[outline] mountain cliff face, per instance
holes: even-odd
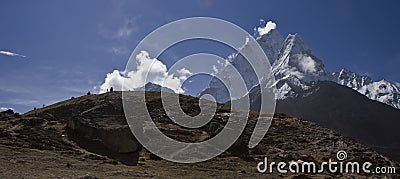
[[[284,39],[281,35],[277,29],[271,29],[268,33],[261,36],[256,39],[256,40],[264,51],[271,65],[273,63],[279,58],[280,51],[284,42]],[[217,78],[212,78],[210,82],[209,87],[198,95],[209,94],[213,95],[217,102],[224,103],[232,99],[231,98],[227,88],[231,87],[228,85],[238,79],[233,79],[230,74],[226,70],[222,69],[220,73],[216,76],[223,78],[223,80],[228,82],[227,87]],[[253,69],[244,57],[240,54],[234,54],[229,60],[242,76],[246,84],[246,85],[249,92],[254,86],[258,85],[259,82],[255,73]],[[244,51],[245,49],[250,47],[244,44]]]
[[[298,34],[294,35],[288,35],[280,51],[280,54],[277,60],[273,63],[272,67],[272,71],[277,81],[276,90],[275,94],[277,99],[284,99],[288,97],[295,97],[299,91],[306,90],[310,87],[309,83],[313,81],[320,81],[324,80],[329,79],[329,74],[326,70],[321,60],[316,57],[308,46],[304,42],[300,36]]]
[[[325,80],[328,74],[321,60],[316,57],[298,34],[293,35],[288,35],[280,52],[279,58],[274,62],[272,66],[274,75],[275,75],[276,79],[280,79],[290,77],[295,77],[305,82]]]
[[[280,51],[281,47],[283,46],[284,40],[284,39],[277,29],[271,29],[268,33],[263,35],[256,39],[259,44],[264,51],[269,60],[270,64],[273,64],[278,58]]]

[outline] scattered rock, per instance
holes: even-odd
[[[5,114],[9,114],[14,115],[14,111],[11,109],[6,110],[1,112],[0,113]]]
[[[85,175],[87,176],[80,177],[77,179],[97,179],[97,177],[89,175]]]
[[[211,122],[209,128],[209,132],[213,135],[217,134],[222,130],[224,126],[221,124],[217,122]]]
[[[149,155],[149,158],[152,160],[157,160],[155,161],[162,160],[162,158],[152,153]]]

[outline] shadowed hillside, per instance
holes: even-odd
[[[339,85],[335,83],[326,81],[324,82],[319,82],[312,88],[303,92],[295,98],[289,98],[277,101],[277,107],[276,111],[285,114],[298,117],[316,123],[320,125],[334,130],[351,137],[376,150],[389,156],[400,162],[400,134],[397,129],[400,125],[400,110],[387,105],[380,102],[369,99],[363,95],[347,87]]]
[[[337,177],[349,177],[374,176],[370,174],[344,174],[324,172],[318,175],[304,174],[280,174],[276,172],[259,174],[256,168],[258,163],[267,157],[269,161],[285,162],[294,161],[323,162],[330,158],[335,160],[337,150],[345,150],[348,154],[347,160],[361,162],[370,161],[375,166],[398,166],[400,165],[349,138],[327,129],[320,127],[316,124],[279,114],[275,116],[268,133],[258,146],[252,149],[247,148],[248,141],[256,121],[257,113],[251,112],[245,131],[236,143],[227,151],[215,158],[207,161],[193,164],[179,164],[163,160],[151,154],[137,143],[126,124],[122,109],[121,92],[115,92],[98,95],[90,95],[61,102],[44,108],[31,111],[21,116],[13,116],[7,115],[7,120],[0,120],[0,150],[2,154],[0,161],[0,177],[22,178],[47,177],[51,178],[58,177],[76,178],[86,176],[93,176],[101,178],[175,178],[183,176],[190,178],[213,178],[217,177],[236,178],[240,177],[247,178],[284,177],[288,178],[301,177],[320,177],[324,178]],[[217,112],[207,125],[197,129],[189,129],[174,125],[162,108],[159,92],[149,92],[146,94],[149,111],[158,128],[167,135],[178,140],[189,142],[197,142],[206,140],[216,134],[227,122],[230,110],[228,106],[218,105]],[[198,99],[186,96],[181,96],[180,100],[183,110],[190,115],[199,114]],[[144,92],[132,92],[133,96]],[[393,178],[399,175],[386,175]],[[375,175],[380,178],[385,175]]]

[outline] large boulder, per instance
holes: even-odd
[[[106,102],[96,106],[68,120],[67,126],[70,137],[82,147],[89,151],[103,155],[105,155],[118,160],[122,162],[122,163],[134,165],[137,161],[138,153],[141,148],[140,144],[135,138],[131,132],[119,105],[115,105],[111,103]]]
[[[107,126],[107,123],[111,123],[115,120],[120,120],[116,117],[108,117],[91,119],[80,117],[76,117],[69,120],[68,125],[68,129],[72,132],[77,136],[90,140],[96,141],[101,143],[108,149],[115,152],[120,153],[125,153],[136,152],[140,149],[140,145],[136,139],[135,139],[127,125],[113,125]]]

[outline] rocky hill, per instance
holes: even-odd
[[[17,115],[7,115],[7,119],[0,120],[0,178],[85,178],[179,178],[183,176],[187,178],[214,178],[218,177],[233,178],[330,178],[341,177],[345,178],[388,177],[396,178],[400,176],[393,174],[378,174],[352,173],[346,174],[323,172],[317,175],[292,173],[280,174],[275,170],[271,173],[257,173],[257,164],[267,157],[269,161],[284,162],[312,162],[321,163],[330,159],[336,160],[336,154],[340,149],[348,153],[347,161],[371,162],[374,166],[391,166],[399,168],[399,164],[358,143],[354,140],[313,123],[279,114],[275,115],[267,135],[254,149],[247,149],[248,140],[255,125],[258,113],[250,111],[250,117],[244,132],[236,143],[227,151],[215,158],[207,161],[193,164],[179,164],[163,160],[151,154],[138,143],[130,132],[124,117],[122,107],[122,96],[120,92],[113,92],[99,95],[90,95],[65,101],[29,112],[21,116]],[[218,133],[218,129],[226,124],[230,111],[228,106],[218,105],[217,112],[209,124],[197,129],[190,129],[181,127],[172,123],[163,110],[159,92],[146,92],[149,111],[158,128],[167,135],[178,140],[189,142],[198,142],[206,140]],[[194,115],[199,114],[198,99],[186,96],[180,96],[180,104],[185,113]],[[131,92],[133,96],[144,92]]]

